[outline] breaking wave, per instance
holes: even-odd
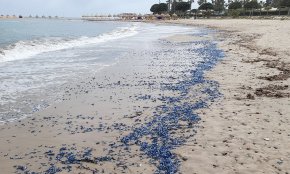
[[[67,38],[51,37],[34,40],[26,41],[18,41],[17,43],[11,44],[0,49],[0,62],[5,62],[23,59],[29,58],[38,54],[47,52],[60,50],[83,46],[93,44],[101,43],[114,40],[132,36],[137,34],[137,30],[138,26],[136,25],[132,25],[128,27],[120,27],[114,31],[97,36],[93,37],[87,37],[85,36],[77,38],[71,39],[73,38]]]

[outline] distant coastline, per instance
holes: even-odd
[[[40,16],[36,15],[37,16],[33,16],[29,15],[31,16],[16,15],[0,15],[0,20],[3,19],[62,19],[65,17],[53,16],[43,16],[45,15]]]

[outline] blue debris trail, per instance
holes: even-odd
[[[188,45],[202,45],[199,47],[191,47],[186,50],[186,53],[192,53],[203,60],[190,68],[182,71],[182,78],[176,83],[166,83],[160,84],[161,90],[178,92],[178,96],[160,96],[159,100],[161,100],[164,104],[156,107],[150,121],[147,122],[138,127],[133,128],[129,134],[121,138],[119,143],[113,144],[112,147],[125,147],[126,150],[130,150],[129,146],[138,145],[143,153],[154,161],[157,168],[155,173],[173,174],[178,172],[180,164],[180,160],[177,155],[173,153],[174,149],[185,144],[188,138],[194,136],[196,131],[195,125],[201,119],[195,112],[196,110],[207,107],[212,102],[222,95],[218,91],[219,86],[217,82],[210,80],[204,78],[204,73],[214,67],[218,61],[224,57],[223,51],[217,48],[217,44],[211,41],[197,41],[189,43],[180,43]],[[52,174],[64,171],[70,172],[72,169],[72,165],[82,165],[83,162],[95,163],[102,162],[111,162],[115,160],[115,156],[111,154],[101,157],[93,157],[92,153],[93,147],[89,147],[77,152],[76,147],[70,148],[65,146],[56,151],[49,150],[45,154],[49,161],[55,161],[64,167],[59,167],[55,162],[51,163],[46,171],[42,172],[48,174]],[[201,85],[204,87],[198,91],[196,102],[189,101],[191,88],[197,85]],[[31,171],[25,166],[15,166],[17,173],[37,173]],[[151,93],[146,95],[137,97],[137,100],[148,100],[152,99]],[[99,130],[98,128],[88,129],[82,127],[83,133]],[[184,129],[191,130],[191,134],[175,133]],[[113,125],[113,129],[123,129],[124,126],[121,124]],[[91,173],[99,173],[98,169],[94,169]],[[206,96],[198,98],[198,95]]]
[[[216,44],[209,41],[201,41],[199,42],[194,42],[191,44],[200,44],[204,47],[189,50],[197,54],[204,60],[198,64],[194,70],[189,70],[189,75],[185,79],[174,85],[170,84],[164,84],[161,90],[167,90],[178,91],[180,95],[176,97],[162,97],[162,99],[167,105],[158,106],[164,111],[161,115],[156,112],[152,120],[140,127],[136,128],[128,135],[122,138],[122,141],[126,146],[138,144],[141,150],[149,157],[157,161],[157,169],[156,173],[163,173],[170,174],[177,173],[181,161],[178,158],[171,150],[183,145],[188,137],[183,137],[171,132],[182,128],[185,121],[189,129],[193,128],[193,124],[198,122],[200,119],[198,115],[194,113],[195,110],[207,107],[209,103],[220,96],[218,89],[218,83],[204,78],[204,73],[212,68],[218,61],[224,57],[223,52],[217,48]],[[200,84],[209,84],[200,93],[207,94],[207,98],[193,103],[184,102],[188,94],[191,87]],[[149,99],[148,95],[142,99]]]

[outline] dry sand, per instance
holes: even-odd
[[[217,29],[219,32],[214,36],[223,40],[219,46],[226,52],[226,58],[219,63],[212,71],[207,74],[208,78],[217,80],[220,84],[220,88],[221,92],[224,96],[221,101],[207,109],[200,111],[202,121],[194,142],[177,150],[178,153],[188,159],[181,164],[181,173],[197,173],[201,174],[206,173],[268,173],[290,173],[290,76],[290,21],[286,20],[282,21],[278,20],[190,20],[169,21],[169,23],[183,24],[195,26],[202,26]]]

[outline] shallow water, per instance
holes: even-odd
[[[157,40],[156,36],[163,37],[173,34],[188,32],[194,33],[191,28],[175,26],[157,26],[149,24],[133,23],[107,22],[92,22],[60,20],[16,20],[0,21],[0,29],[1,29],[0,40],[0,122],[6,122],[24,118],[28,115],[44,108],[55,102],[60,101],[65,89],[68,84],[77,82],[84,77],[92,75],[96,73],[101,73],[102,69],[117,63],[119,59],[135,45],[146,40]],[[150,43],[143,46],[153,47]]]

